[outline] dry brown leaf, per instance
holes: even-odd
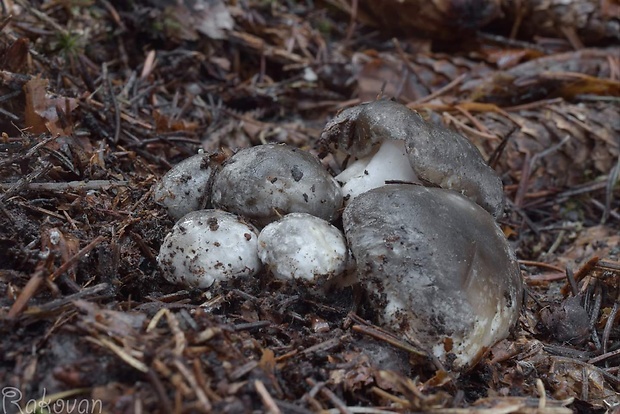
[[[169,34],[184,40],[197,40],[200,33],[212,39],[224,39],[226,36],[226,31],[233,28],[234,22],[230,13],[226,5],[220,0],[185,0],[165,9],[164,16],[174,22],[166,27]]]
[[[358,96],[363,101],[375,100],[382,91],[384,96],[397,98],[406,101],[416,101],[429,95],[445,86],[466,73],[471,77],[484,79],[490,71],[489,66],[461,57],[452,57],[444,55],[422,54],[407,54],[397,55],[393,53],[370,51],[363,53],[357,53],[352,57],[355,67],[356,79],[358,83]]]
[[[572,268],[576,268],[575,264],[582,263],[592,257],[597,256],[603,259],[612,257],[612,252],[616,252],[620,251],[620,235],[618,231],[608,226],[601,225],[597,226],[584,228],[577,236],[568,249],[557,258],[558,265],[563,266],[569,265]]]
[[[76,99],[65,97],[52,97],[47,92],[48,80],[39,78],[33,78],[24,84],[24,90],[26,95],[25,118],[25,125],[31,133],[37,134],[49,132],[53,135],[70,135],[73,129],[73,125],[65,122],[72,111],[76,109],[78,104]]]
[[[192,131],[196,130],[199,126],[197,122],[189,121],[185,119],[172,117],[165,114],[159,109],[155,109],[153,112],[153,116],[155,123],[156,131],[160,133],[162,132],[181,131]]]
[[[0,51],[0,69],[9,71],[10,72],[19,72],[27,63],[29,55],[29,47],[30,43],[28,38],[22,37],[13,42],[5,49]]]
[[[508,27],[512,27],[513,33],[523,37],[543,36],[565,38],[573,36],[579,40],[588,43],[594,43],[606,40],[620,40],[620,18],[619,7],[614,0],[575,0],[571,1],[557,0],[501,0],[502,8],[506,18],[502,21]]]
[[[527,193],[543,190],[555,191],[587,182],[593,178],[608,174],[616,163],[620,152],[620,107],[599,102],[584,102],[576,104],[559,101],[504,114],[496,112],[483,112],[473,115],[487,129],[502,137],[511,136],[498,162],[498,170],[511,176],[514,182],[520,182],[522,172],[535,156],[549,150],[546,155],[537,157],[530,172]],[[498,145],[497,141],[485,140],[481,144],[485,152],[490,154]],[[469,131],[456,126],[462,133],[476,142],[480,142],[480,138]]]
[[[618,96],[619,90],[618,78],[614,78],[614,68],[620,64],[620,49],[616,48],[606,49],[587,49],[542,57],[525,62],[505,71],[497,71],[491,76],[482,77],[471,81],[461,89],[461,93],[468,93],[470,100],[495,103],[499,105],[517,105],[542,99],[562,97],[567,98],[572,98],[578,93],[594,93],[604,95]]]
[[[385,30],[407,33],[424,33],[429,34],[436,38],[449,39],[457,38],[464,31],[471,31],[482,27],[489,22],[500,15],[500,0],[468,0],[464,1],[444,0],[429,1],[421,0],[360,0],[356,17],[364,23],[379,27]]]

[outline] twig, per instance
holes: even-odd
[[[443,115],[445,118],[455,124],[462,129],[463,129],[474,135],[484,139],[491,140],[499,140],[498,136],[494,134],[484,132],[469,126],[452,115],[446,112]]]
[[[583,401],[587,401],[588,400],[589,390],[589,380],[586,367],[582,367],[581,377],[582,379],[582,390],[581,397]]]
[[[604,204],[593,198],[592,197],[589,201],[597,208],[603,212],[603,216],[605,216],[606,211],[608,213],[607,218],[611,217],[615,220],[620,221],[620,214],[617,212],[613,210],[607,210],[606,206]],[[600,224],[604,224],[603,222]],[[606,219],[605,222],[607,221]]]
[[[603,215],[601,220],[601,224],[603,224],[608,220],[611,210],[611,205],[613,198],[613,189],[618,180],[620,173],[620,156],[619,154],[616,164],[611,171],[609,175],[608,179],[606,183],[605,204]]]
[[[98,190],[116,186],[128,186],[128,181],[96,180],[91,180],[89,181],[52,182],[41,183],[37,182],[32,182],[24,184],[22,188],[27,190],[42,191],[55,191],[78,190]],[[16,183],[0,183],[0,190],[7,190],[14,186]]]
[[[521,208],[523,205],[523,201],[529,185],[529,179],[531,174],[539,160],[557,151],[571,139],[571,135],[566,135],[560,142],[536,154],[528,160],[526,156],[526,162],[524,162],[524,166],[520,184],[515,197],[515,204]]]
[[[352,414],[394,414],[402,411],[386,411],[386,410],[369,407],[346,407]],[[324,414],[337,414],[341,411],[338,409],[331,409],[324,411]]]
[[[558,104],[564,102],[563,98],[551,98],[553,99],[542,100],[515,106],[503,108],[507,112],[518,112],[526,110],[533,110],[542,107],[549,106],[553,104]]]
[[[350,15],[350,20],[345,39],[347,42],[350,40],[353,35],[355,29],[358,9],[358,0],[352,0],[351,2]]]
[[[261,399],[269,414],[281,414],[280,410],[276,403],[269,393],[265,386],[263,382],[259,380],[255,380],[254,383],[255,388]]]
[[[114,134],[112,142],[116,145],[119,141],[120,134],[121,128],[121,112],[115,95],[112,86],[108,73],[107,64],[103,62],[102,69],[102,77],[106,88],[114,109],[114,115],[115,127]]]
[[[246,331],[258,329],[270,326],[273,323],[270,321],[264,320],[260,320],[258,321],[238,324],[233,327],[235,331],[239,332],[240,331]]]
[[[237,381],[246,375],[254,369],[259,365],[259,362],[255,360],[251,360],[232,371],[229,375],[231,381]]]
[[[337,409],[340,414],[353,414],[342,400],[339,399],[332,391],[325,387],[324,388],[324,383],[317,384],[317,382],[311,378],[306,379],[309,385],[313,386],[313,389],[321,385],[318,390],[322,395],[328,399],[335,405]]]
[[[522,49],[529,49],[538,51],[546,54],[547,52],[544,48],[537,44],[518,40],[513,39],[517,36],[512,36],[509,38],[500,35],[476,31],[476,37],[504,46],[508,46],[517,48]]]
[[[586,263],[583,264],[575,274],[574,277],[575,277],[575,281],[578,282],[582,280],[597,264],[600,260],[598,256],[593,256],[593,257],[589,259]]]
[[[333,338],[317,344],[310,347],[306,349],[302,352],[304,354],[308,354],[319,351],[326,351],[335,347],[339,345],[342,339],[338,338]]]
[[[577,296],[579,292],[577,284],[574,277],[573,271],[568,266],[566,269],[566,277],[570,285],[573,296]]]
[[[54,20],[42,12],[29,5],[26,1],[22,0],[13,0],[17,3],[24,8],[31,14],[39,20],[45,23],[50,26],[59,33],[63,36],[69,36],[69,32],[63,27]]]
[[[165,389],[162,383],[154,369],[150,368],[146,374],[147,378],[154,389],[162,406],[162,411],[168,413],[172,413],[173,411],[172,405],[168,397]]]
[[[408,104],[407,105],[410,109],[415,109],[415,107],[420,105],[442,95],[455,87],[466,78],[467,74],[462,74],[456,78],[452,81],[441,88],[426,96],[422,98]]]
[[[620,354],[620,349],[617,349],[617,350],[605,353],[596,357],[592,358],[586,362],[590,364],[594,364],[596,363]]]
[[[24,189],[25,187],[29,186],[31,182],[46,174],[53,168],[53,164],[47,161],[43,161],[41,166],[26,176],[25,176],[20,179],[6,190],[6,192],[0,195],[0,203],[18,193]]]
[[[591,334],[592,339],[598,351],[602,348],[601,342],[599,339],[597,330],[596,325],[602,304],[602,288],[600,284],[601,283],[597,283],[594,289],[594,302],[593,306],[590,310],[590,316],[589,327]]]
[[[13,18],[12,14],[10,14],[6,16],[0,22],[0,32],[7,26],[12,19]]]
[[[180,359],[175,359],[174,364],[183,377],[187,380],[195,394],[201,404],[201,408],[208,412],[212,410],[212,406],[210,402],[203,389],[199,385],[195,377],[187,367],[183,363]]]
[[[538,408],[543,411],[546,406],[546,393],[543,382],[540,378],[536,378],[536,388],[538,392],[539,396],[539,401]]]
[[[53,281],[59,276],[68,270],[72,266],[81,258],[89,252],[105,239],[105,237],[100,235],[93,240],[68,260],[64,263],[55,271],[47,278],[51,281]]]
[[[371,326],[357,325],[353,325],[351,328],[353,331],[367,335],[379,340],[383,341],[395,347],[403,350],[410,353],[417,355],[426,357],[427,353],[423,351],[417,349],[411,346],[399,339],[377,329]]]
[[[525,266],[532,266],[553,270],[564,273],[565,270],[561,267],[546,263],[537,261],[527,260],[518,260],[518,263]]]
[[[603,354],[607,353],[607,346],[613,325],[618,314],[620,303],[616,300],[608,316],[608,318],[603,331],[602,344],[602,348]]]
[[[618,378],[604,370],[596,366],[580,360],[571,358],[563,357],[554,357],[551,359],[555,362],[567,364],[573,364],[582,367],[584,366],[598,373],[606,380],[615,387],[618,387],[620,384],[620,378]]]
[[[35,295],[42,283],[45,277],[45,270],[46,268],[45,261],[41,261],[38,265],[31,277],[10,309],[7,316],[8,319],[14,318],[20,314],[26,306],[31,297]]]
[[[144,373],[148,373],[149,369],[144,363],[128,353],[125,349],[122,348],[111,340],[103,337],[97,338],[88,335],[85,339],[104,348],[108,349],[118,356],[123,361],[135,369]]]
[[[110,286],[108,283],[101,283],[100,284],[86,288],[85,288],[78,292],[58,299],[53,300],[42,305],[34,306],[30,306],[23,314],[29,316],[51,312],[64,307],[65,306],[76,300],[94,296],[107,290]]]
[[[532,221],[522,208],[517,206],[513,201],[508,198],[506,198],[506,204],[519,215],[528,226],[537,236],[540,235],[540,230],[536,224]]]

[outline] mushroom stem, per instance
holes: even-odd
[[[410,164],[403,140],[386,139],[380,146],[376,153],[366,156],[355,161],[337,176],[335,177],[343,186],[343,195],[346,201],[349,202],[360,194],[375,188],[380,187],[391,181],[409,183],[418,183],[419,181]]]

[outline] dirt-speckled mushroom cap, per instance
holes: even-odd
[[[453,369],[462,369],[477,362],[487,348],[506,336],[518,317],[522,294],[522,283],[518,263],[503,234],[490,214],[467,198],[451,190],[399,184],[380,187],[359,195],[346,208],[343,214],[345,236],[356,262],[358,277],[385,324],[402,333],[411,335],[420,341],[442,361]]]
[[[224,211],[213,209],[206,209],[191,212],[179,220],[165,238],[160,249],[157,259],[165,278],[170,282],[191,287],[208,288],[215,282],[241,276],[252,276],[256,274],[261,266],[258,256],[257,247],[258,232],[253,226],[246,223],[235,215]]]
[[[291,213],[263,228],[258,237],[258,253],[262,263],[270,270],[275,277],[282,279],[300,279],[316,282],[320,278],[328,278],[338,276],[345,271],[348,258],[348,250],[344,236],[340,230],[324,220],[306,213]]]
[[[339,184],[327,171],[315,156],[303,150],[285,144],[267,144],[244,149],[238,152],[225,162],[215,178],[212,189],[212,202],[214,206],[246,217],[260,225],[265,225],[288,213],[295,212],[306,213],[330,221],[337,217],[342,203],[342,194]]]
[[[212,175],[214,170],[211,165],[211,161],[208,155],[204,154],[197,154],[186,159],[177,164],[164,175],[159,182],[155,183],[153,194],[153,199],[167,208],[168,212],[173,218],[178,220],[189,212],[209,206],[209,195],[207,189],[208,182]]]
[[[456,132],[441,125],[426,121],[416,112],[399,103],[387,100],[379,100],[354,107],[343,111],[327,124],[322,134],[323,141],[332,143],[338,148],[356,157],[364,157],[374,152],[385,139],[404,140],[411,167],[418,178],[446,189],[450,189],[460,192],[475,201],[497,218],[502,214],[504,201],[503,187],[500,177],[487,165],[477,148],[468,140]]]

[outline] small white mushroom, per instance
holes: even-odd
[[[208,209],[191,212],[179,220],[165,238],[157,258],[159,264],[163,271],[164,276],[169,282],[192,287],[206,288],[211,286],[214,282],[228,279],[239,276],[254,276],[260,268],[260,263],[257,252],[257,230],[243,221],[233,214],[218,210]]]
[[[491,215],[469,199],[453,191],[412,185],[396,184],[374,189],[360,195],[348,204],[343,214],[343,222],[346,238],[356,262],[358,278],[384,323],[405,335],[414,337],[451,369],[459,370],[474,365],[489,347],[506,336],[518,317],[523,289],[519,267],[515,256],[502,232]]]
[[[341,231],[324,220],[305,213],[291,213],[281,219],[266,226],[260,233],[258,239],[258,253],[261,261],[279,279],[303,279],[316,282],[318,277],[328,278],[340,275],[345,269],[347,263],[348,253],[345,238]]]
[[[304,212],[329,221],[337,218],[342,202],[342,193],[338,183],[312,154],[291,146],[279,144],[265,144],[241,150],[226,161],[215,177],[212,188],[212,202],[215,207],[244,216],[262,226],[277,219],[283,215],[293,212]]]
[[[197,154],[186,159],[177,164],[163,176],[159,182],[154,186],[153,197],[156,202],[160,203],[166,207],[170,216],[177,220],[192,211],[207,207],[209,203],[209,195],[207,189],[208,184],[214,170],[211,165],[211,161],[208,155],[204,154]]]
[[[382,185],[381,181],[416,181],[411,177],[462,193],[476,202],[497,218],[502,214],[504,198],[502,180],[485,162],[477,148],[463,136],[440,125],[425,121],[418,113],[401,104],[392,101],[380,100],[349,108],[341,112],[327,124],[322,134],[321,139],[335,148],[344,151],[369,166],[373,166],[373,171],[382,171],[381,175],[374,174],[376,178],[372,179],[373,174],[368,170],[369,179],[363,184],[367,187],[376,187]],[[406,166],[402,158],[402,150],[390,152],[390,158],[386,157],[385,144],[393,145],[388,140],[401,141],[408,159],[411,171],[406,171]],[[355,192],[346,187],[351,186],[345,178],[349,176],[359,179],[359,174],[355,175],[360,167],[354,163],[349,168],[354,168],[353,174],[348,173],[347,169],[337,178],[345,183],[345,191],[355,197]]]

